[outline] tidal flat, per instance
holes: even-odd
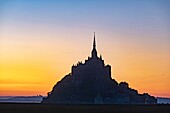
[[[139,104],[135,105],[129,104],[131,105],[126,104],[122,105],[123,104],[109,105],[101,105],[83,104],[47,104],[29,103],[0,103],[0,113],[170,113],[170,105],[168,104],[155,104],[151,105]]]

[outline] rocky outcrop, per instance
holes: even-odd
[[[138,91],[130,88],[129,87],[128,83],[124,82],[122,82],[118,84],[114,79],[107,81],[96,81],[92,83],[89,81],[83,82],[83,81],[79,84],[73,82],[73,78],[72,75],[66,75],[65,77],[54,86],[51,92],[49,92],[47,97],[43,99],[42,103],[65,103],[88,104],[92,104],[97,103],[102,104],[100,103],[109,104],[134,104],[138,103],[143,104],[152,104],[157,102],[156,98],[146,93],[142,94],[138,94]],[[97,101],[96,103],[96,99],[100,96],[101,101]]]

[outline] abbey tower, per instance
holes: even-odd
[[[91,53],[91,57],[87,57],[89,58],[86,60],[85,59],[85,63],[79,62],[75,65],[72,66],[72,70],[71,74],[72,74],[75,81],[75,82],[78,81],[76,82],[81,82],[80,78],[81,79],[86,80],[87,78],[93,80],[91,81],[95,81],[95,78],[98,82],[99,81],[107,79],[111,79],[111,67],[110,65],[106,65],[105,66],[104,61],[100,55],[100,58],[98,57],[96,47],[95,35],[94,34],[93,47]]]

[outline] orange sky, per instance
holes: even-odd
[[[1,45],[1,53],[0,60],[1,58],[0,67],[0,87],[0,95],[46,95],[47,92],[51,90],[55,83],[61,79],[65,75],[71,72],[71,66],[79,61],[84,61],[90,54],[92,46],[92,40],[93,36],[91,35],[87,41],[81,44],[71,45],[75,43],[71,41],[71,40],[67,42],[67,47],[62,40],[59,46],[57,41],[45,42],[39,42],[29,43],[21,43],[6,45],[7,44]],[[112,78],[116,79],[119,82],[123,81],[127,81],[130,85],[130,87],[137,89],[141,93],[147,92],[153,95],[158,96],[162,96],[169,97],[170,88],[168,86],[170,85],[169,81],[170,70],[169,72],[170,63],[169,56],[170,54],[165,51],[159,51],[159,54],[151,49],[143,50],[144,48],[140,47],[140,46],[132,45],[124,47],[123,44],[117,45],[110,43],[110,41],[106,42],[102,41],[102,37],[97,36],[97,49],[99,54],[101,53],[106,62],[112,66]],[[133,48],[132,46],[137,46]],[[76,47],[79,46],[79,48]]]
[[[4,2],[0,3],[0,16],[2,17],[0,20],[0,96],[23,95],[46,95],[59,80],[67,74],[71,72],[71,66],[79,61],[84,61],[90,54],[92,47],[93,32],[95,31],[96,35],[98,55],[102,54],[106,64],[110,64],[112,68],[112,78],[116,79],[118,82],[125,81],[129,83],[130,87],[136,89],[141,93],[147,92],[148,93],[155,96],[170,97],[170,44],[169,19],[167,3],[161,2],[159,0],[155,0],[155,2],[126,2],[128,3],[111,1],[110,2],[96,1],[91,2],[87,1],[83,3],[77,2],[75,4],[67,2],[61,2],[54,1],[54,3],[45,1],[43,2],[36,2],[30,1],[24,2],[20,0],[16,2]]]

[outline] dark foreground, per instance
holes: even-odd
[[[0,113],[170,113],[170,105],[69,105],[47,104],[32,104],[14,103],[0,103]]]

